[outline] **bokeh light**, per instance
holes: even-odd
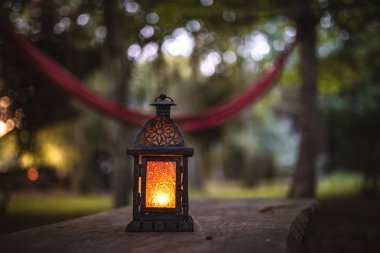
[[[146,19],[147,23],[154,24],[156,24],[159,20],[159,16],[158,14],[154,12],[151,12],[147,14]]]
[[[29,168],[27,172],[27,176],[30,181],[37,181],[39,177],[39,173],[37,169],[35,168]]]
[[[76,21],[79,26],[84,26],[88,25],[91,21],[91,18],[89,14],[87,13],[83,13],[78,16]]]
[[[9,107],[9,106],[11,102],[10,98],[6,96],[3,96],[0,100],[0,107],[5,108]]]
[[[254,35],[251,37],[251,50],[250,54],[253,60],[258,61],[262,60],[264,56],[270,53],[270,47],[267,38],[263,34],[259,33]]]
[[[0,137],[6,134],[7,132],[7,126],[5,122],[1,121],[0,122]]]
[[[9,132],[13,130],[15,126],[15,122],[11,119],[9,119],[6,121],[7,131]]]
[[[215,51],[213,51],[206,55],[200,64],[200,69],[201,73],[205,76],[212,76],[216,71],[217,67],[221,62],[221,57],[219,53]]]
[[[227,22],[232,22],[236,20],[236,15],[234,11],[230,10],[225,10],[223,13],[223,19]]]
[[[138,13],[140,9],[140,5],[137,2],[133,1],[126,0],[124,6],[125,6],[125,10],[127,13],[134,14]]]
[[[140,31],[140,35],[144,38],[149,38],[153,36],[155,32],[154,28],[152,26],[148,25],[144,26]]]
[[[193,51],[195,45],[195,41],[193,37],[186,29],[182,28],[178,28],[173,31],[173,32],[171,36],[166,37],[164,41],[162,46],[162,50],[166,53],[171,54],[169,55],[176,56],[187,57],[191,55]]]
[[[191,20],[186,23],[186,27],[189,31],[193,32],[197,32],[200,31],[201,27],[202,27],[199,21],[197,20]]]
[[[21,166],[25,168],[30,167],[34,164],[34,160],[35,160],[33,155],[30,153],[26,153],[22,154],[20,159],[21,165]]]
[[[203,6],[212,6],[213,4],[213,0],[200,0],[200,4]]]
[[[95,33],[96,38],[100,40],[104,40],[106,38],[107,34],[107,28],[104,26],[100,26],[96,28]]]
[[[226,62],[228,64],[234,64],[236,62],[237,58],[236,53],[230,50],[227,51],[223,53],[223,58],[224,62]]]

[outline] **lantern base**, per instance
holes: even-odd
[[[133,221],[128,224],[126,228],[126,232],[193,232],[194,228],[193,221],[191,216],[188,216],[188,220],[178,221]]]

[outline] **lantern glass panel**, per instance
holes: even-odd
[[[145,206],[148,208],[176,208],[176,161],[147,161],[146,180],[146,201]]]

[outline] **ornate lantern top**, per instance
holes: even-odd
[[[175,122],[170,118],[170,110],[171,106],[175,106],[174,100],[166,95],[165,93],[161,93],[154,101],[151,105],[156,107],[156,117],[149,120],[140,128],[134,140],[132,147],[128,149],[128,153],[131,154],[144,151],[149,152],[153,150],[158,150],[164,148],[166,149],[171,147],[176,148],[175,150],[180,153],[188,153],[190,150],[190,148],[186,148],[183,136],[179,128]]]

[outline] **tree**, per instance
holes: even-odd
[[[301,141],[299,152],[299,156],[295,172],[294,172],[292,185],[290,191],[290,196],[295,197],[312,197],[315,195],[316,181],[315,177],[316,171],[316,160],[318,152],[319,132],[319,115],[317,105],[317,59],[315,54],[316,50],[316,25],[318,20],[316,14],[312,10],[310,1],[305,1],[301,0],[296,2],[297,6],[296,18],[297,30],[297,35],[301,50],[300,59],[300,72],[302,81],[300,99],[301,114],[300,115]]]
[[[374,197],[379,194],[379,176],[380,172],[379,157],[380,140],[378,135],[380,106],[379,102],[379,93],[380,81],[379,74],[380,66],[379,61],[380,51],[377,45],[380,41],[378,24],[380,7],[376,1],[352,1],[348,3],[344,1],[336,0],[331,2],[326,9],[327,15],[331,17],[331,21],[339,32],[341,48],[321,61],[321,66],[329,66],[333,63],[340,68],[339,72],[334,66],[333,70],[327,69],[323,72],[331,75],[335,74],[335,77],[341,85],[337,91],[333,94],[326,95],[326,102],[323,109],[327,120],[328,136],[328,145],[330,160],[327,166],[328,171],[338,168],[360,171],[364,176],[363,193]]]
[[[128,85],[131,73],[131,62],[128,61],[125,54],[126,50],[122,43],[124,43],[121,37],[121,32],[119,24],[121,23],[120,14],[121,7],[119,1],[114,0],[103,1],[104,11],[104,23],[107,30],[107,38],[105,44],[105,65],[107,80],[107,88],[109,97],[122,104],[127,104],[127,100],[129,92]],[[110,121],[108,125],[108,132],[110,152],[113,171],[114,206],[119,207],[129,204],[129,196],[132,190],[131,175],[131,167],[132,165],[130,157],[126,157],[125,150],[129,142],[130,144],[134,132],[132,127],[124,127],[121,123],[114,121]]]
[[[179,92],[184,90],[182,98],[190,104],[186,108],[196,109],[221,102],[241,88],[236,82],[246,83],[264,67],[255,67],[250,73],[248,65],[261,66],[270,58],[268,52],[253,60],[252,52],[242,52],[241,48],[248,47],[244,43],[254,37],[255,33],[266,38],[276,38],[283,46],[287,44],[279,38],[283,35],[275,29],[294,24],[289,18],[294,8],[298,9],[295,22],[298,26],[301,46],[301,58],[302,92],[300,103],[303,107],[301,121],[303,136],[300,153],[300,157],[291,192],[294,196],[313,196],[315,184],[315,164],[318,145],[318,113],[316,105],[317,92],[316,85],[316,25],[319,17],[312,11],[312,1],[295,1],[293,5],[280,1],[249,1],[243,0],[233,1],[203,1],[195,3],[191,0],[186,0],[179,3],[175,1],[124,1],[122,6],[120,1],[110,0],[72,3],[56,3],[54,10],[59,10],[48,23],[50,32],[52,27],[56,28],[55,41],[60,45],[67,43],[82,53],[87,52],[85,63],[93,66],[92,71],[106,70],[106,92],[110,98],[124,104],[128,103],[144,104],[152,94],[163,87]],[[108,132],[111,140],[110,146],[115,168],[116,205],[124,205],[127,200],[128,173],[126,161],[119,160],[126,157],[124,151],[127,144],[124,140],[130,140],[134,133],[113,122],[109,124]],[[175,37],[177,33],[185,33],[194,43],[191,56],[185,60],[177,60],[177,55],[164,52],[168,42]],[[217,62],[214,66],[213,72],[203,76],[199,74],[198,68],[211,54]],[[137,58],[144,55],[145,50],[155,47],[155,53],[149,60]],[[226,51],[235,56],[234,63],[228,63],[222,59]],[[192,64],[187,78],[178,68]],[[134,101],[128,101],[130,87],[135,83],[134,90]],[[104,65],[99,62],[100,51],[104,57]],[[82,77],[89,72],[78,70],[78,74]],[[271,35],[266,36],[262,30],[272,30]],[[137,49],[126,57],[127,49]],[[73,25],[66,29],[69,17]],[[94,65],[92,54],[99,57]],[[143,82],[138,82],[137,78],[145,78]],[[75,64],[76,54],[70,64]],[[220,138],[219,133],[210,138]],[[269,39],[265,46],[271,47]],[[162,80],[168,80],[167,84],[162,84]],[[198,96],[187,96],[190,92]],[[273,28],[272,20],[277,20]],[[86,49],[90,43],[92,50]],[[73,10],[68,15],[67,9]],[[183,83],[174,88],[176,83]],[[78,69],[75,65],[71,70]],[[58,54],[58,59],[64,55]],[[204,149],[210,149],[206,144]],[[154,77],[149,80],[148,75]]]

